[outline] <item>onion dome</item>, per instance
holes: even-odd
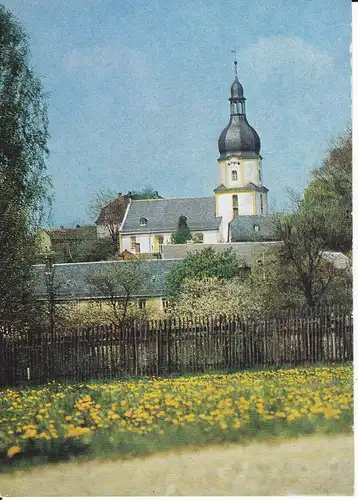
[[[256,131],[247,121],[245,109],[245,100],[243,88],[236,76],[230,90],[230,119],[229,123],[222,132],[219,138],[218,145],[220,154],[220,158],[225,158],[233,154],[249,157],[256,157],[260,155],[260,139]]]

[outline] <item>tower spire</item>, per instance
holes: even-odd
[[[235,54],[234,55],[234,73],[236,78],[238,77],[237,64],[238,64],[237,61],[237,54],[236,50],[231,50],[231,53]]]

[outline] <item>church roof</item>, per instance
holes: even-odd
[[[165,295],[165,283],[166,277],[173,267],[178,264],[178,260],[145,260],[141,261],[114,261],[54,264],[53,268],[54,274],[54,287],[56,300],[82,299],[87,300],[92,298],[103,299],[107,298],[95,287],[89,284],[87,280],[89,276],[110,273],[115,269],[117,272],[121,270],[125,273],[127,268],[133,266],[138,266],[138,272],[142,278],[141,287],[133,296],[140,297],[160,297]],[[35,284],[35,291],[37,296],[44,299],[47,297],[45,265],[37,265],[32,267],[32,274]],[[125,290],[118,287],[118,298],[125,296]]]
[[[267,193],[268,191],[267,187],[262,186],[258,186],[252,182],[250,181],[249,183],[242,187],[228,188],[226,187],[222,184],[216,188],[215,187],[214,192],[234,192],[232,193],[243,191],[253,191]]]
[[[244,215],[238,217],[232,221],[230,223],[231,241],[237,242],[277,241],[276,231],[275,230],[274,217],[269,215],[245,216]]]
[[[230,119],[229,123],[222,132],[218,141],[218,147],[221,159],[226,158],[232,154],[236,154],[242,157],[249,158],[259,157],[261,145],[259,136],[254,128],[248,123],[245,108],[245,100],[243,88],[236,75],[235,80],[231,87],[230,91],[231,97],[229,98],[230,104]]]
[[[218,145],[220,156],[220,158],[225,158],[232,154],[240,154],[245,157],[257,157],[260,153],[260,139],[256,131],[248,122],[245,115],[232,115],[228,124],[222,132],[219,138]]]
[[[124,233],[172,232],[177,229],[179,217],[183,215],[187,218],[187,225],[191,231],[218,230],[221,222],[221,217],[216,217],[216,206],[215,197],[200,197],[198,198],[158,199],[148,200],[136,200],[131,202],[126,219],[121,230]]]

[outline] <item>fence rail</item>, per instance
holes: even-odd
[[[99,326],[51,333],[47,332],[19,331],[8,325],[0,325],[0,351],[2,355],[0,366],[0,386],[41,383],[53,380],[77,380],[102,379],[136,375],[157,376],[196,371],[242,369],[260,367],[296,366],[308,363],[339,363],[353,360],[353,320],[351,311],[337,308],[329,308],[297,313],[290,311],[244,321],[239,317],[194,319],[176,319],[141,323],[131,322],[120,328],[113,326]]]

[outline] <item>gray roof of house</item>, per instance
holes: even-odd
[[[126,270],[138,265],[138,272],[143,278],[140,288],[132,294],[132,296],[141,297],[155,297],[164,296],[165,292],[165,280],[167,275],[174,266],[179,262],[175,260],[146,260],[142,261],[115,261],[57,264],[53,265],[54,279],[54,290],[56,299],[76,299],[107,298],[104,294],[94,286],[89,284],[87,280],[89,276],[122,272],[125,276]],[[45,265],[35,265],[32,269],[35,285],[36,295],[41,298],[46,298],[48,295],[46,283],[48,278],[45,273],[46,269]],[[118,297],[125,297],[125,292],[122,286],[118,285]]]
[[[267,215],[247,216],[243,215],[236,218],[230,224],[231,240],[234,242],[267,241],[277,241],[276,230],[275,232],[274,216]],[[258,226],[258,230],[254,229]]]
[[[171,244],[163,246],[163,259],[184,259],[188,253],[193,253],[197,251],[201,251],[206,248],[210,247],[217,252],[223,252],[231,248],[243,261],[246,266],[251,267],[255,261],[261,258],[263,254],[273,248],[280,246],[282,242],[241,242],[239,243],[228,243],[206,244]]]
[[[157,199],[149,200],[136,200],[131,202],[126,219],[122,228],[122,232],[135,233],[160,232],[172,232],[177,229],[179,217],[183,215],[187,218],[187,222],[188,226],[191,231],[216,230],[220,227],[221,217],[216,217],[216,208],[215,197],[201,197],[199,198]],[[144,226],[140,225],[140,218],[146,218],[148,223]]]

